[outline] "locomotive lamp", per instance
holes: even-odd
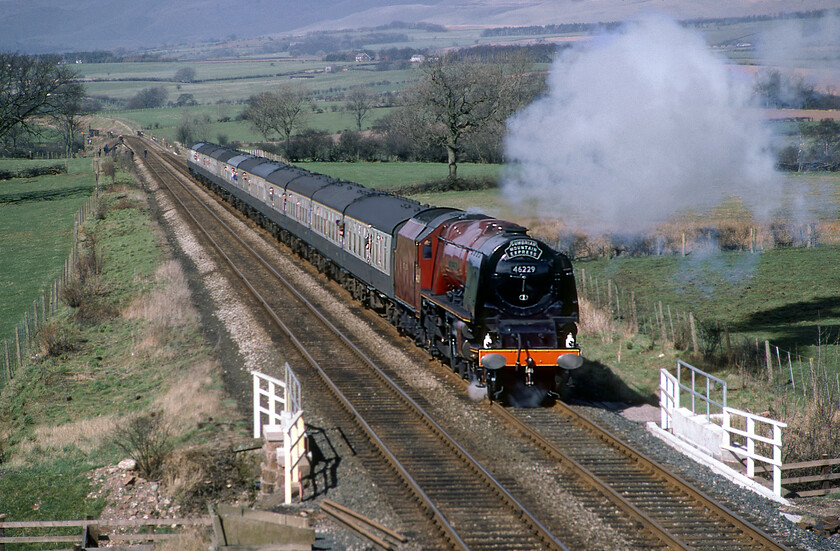
[[[573,370],[578,368],[583,365],[583,358],[576,354],[563,354],[559,355],[556,362],[559,367],[566,370]]]
[[[506,363],[505,357],[501,354],[491,353],[493,354],[488,354],[482,357],[481,362],[482,366],[486,369],[492,371],[496,371],[505,367]]]

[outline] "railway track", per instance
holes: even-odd
[[[339,336],[342,332],[293,289],[278,291],[277,282],[284,279],[264,260],[256,261],[263,275],[255,276],[255,250],[235,237],[214,214],[215,221],[202,231],[264,306],[266,310],[300,350],[303,357],[318,371],[344,408],[358,419],[357,423],[413,496],[414,503],[437,529],[440,548],[473,549],[566,549],[563,521],[552,506],[517,497],[523,491],[507,478],[504,485],[473,456],[476,452],[455,441],[390,375],[347,337]],[[555,410],[512,411],[493,405],[493,414],[511,424],[530,442],[530,453],[546,456],[558,473],[555,479],[611,525],[628,536],[629,545],[639,549],[787,549],[710,499],[677,480],[607,435],[594,435],[595,428],[559,405]],[[130,139],[136,150],[150,149],[146,163],[167,185],[188,212],[211,212],[196,195],[184,187],[185,168],[159,156],[147,143]]]
[[[194,214],[189,214],[195,224],[289,337],[309,364],[320,374],[335,396],[378,449],[380,454],[400,475],[418,505],[423,508],[451,549],[498,550],[569,549],[554,534],[438,424],[373,361],[299,293],[252,248],[243,241],[219,218],[203,205],[198,196],[184,186],[183,175],[156,151],[150,151],[145,163],[187,213],[210,212],[209,222]],[[239,247],[224,247],[232,238],[239,243]],[[260,276],[255,270],[268,272]]]
[[[561,402],[551,409],[507,410],[495,405],[496,413],[505,419],[537,446],[599,490],[609,502],[623,511],[627,516],[644,524],[645,528],[671,548],[729,550],[765,550],[780,551],[789,549],[726,507],[671,473],[637,450],[629,447],[604,428],[592,422]]]

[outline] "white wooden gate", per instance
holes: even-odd
[[[292,497],[292,482],[300,483],[300,463],[306,453],[306,436],[301,399],[300,383],[287,362],[284,371],[284,382],[256,371],[251,371],[253,378],[254,439],[268,432],[281,432],[283,436],[283,447],[277,449],[277,460],[284,465],[284,473],[285,503],[290,505]],[[267,416],[267,423],[262,423],[263,416]]]

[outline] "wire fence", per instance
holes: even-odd
[[[38,332],[58,309],[62,294],[67,282],[73,275],[78,258],[80,241],[79,236],[80,228],[91,215],[96,212],[98,201],[98,192],[94,191],[92,195],[76,213],[74,220],[73,244],[64,265],[61,275],[47,288],[42,289],[40,297],[34,300],[32,306],[25,311],[21,320],[15,328],[13,334],[3,340],[3,344],[0,350],[0,368],[2,372],[0,379],[0,388],[8,383],[23,366],[26,358],[36,352]]]
[[[833,347],[834,354],[821,354],[816,358],[807,357],[765,341],[743,337],[733,338],[726,327],[720,324],[696,319],[692,312],[680,311],[660,301],[648,302],[639,300],[634,292],[619,288],[612,280],[600,280],[580,268],[577,279],[579,296],[609,316],[622,330],[647,336],[654,345],[688,351],[714,362],[737,369],[743,374],[766,380],[773,389],[800,403],[818,399],[831,401],[840,410],[840,345]]]

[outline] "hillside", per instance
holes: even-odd
[[[198,0],[175,2],[148,0],[141,4],[118,1],[88,0],[59,4],[49,0],[0,0],[0,49],[30,53],[147,48],[205,40],[249,40],[260,36],[290,34],[310,31],[377,26],[395,21],[426,22],[449,26],[511,26],[623,20],[642,11],[657,10],[679,19],[773,14],[792,11],[791,3],[783,0],[738,1],[722,3],[714,0],[644,0],[633,2],[614,0],[561,1],[431,0],[312,0],[304,6],[266,0],[243,0],[234,4],[213,3],[208,10],[208,3]],[[829,0],[800,0],[795,3],[795,11],[835,8],[837,3]]]

